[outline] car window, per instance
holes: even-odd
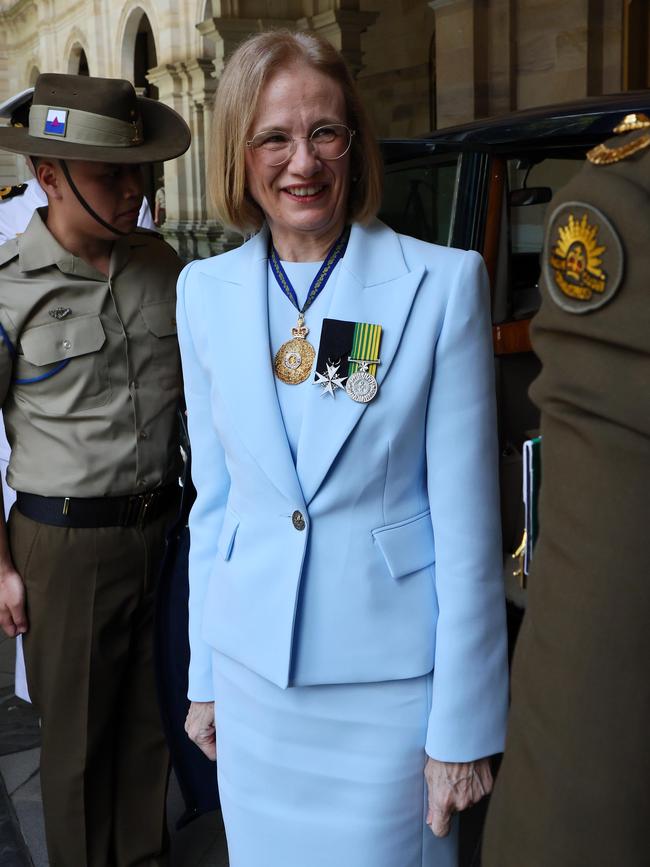
[[[509,219],[510,261],[509,275],[510,291],[510,316],[515,319],[530,316],[539,306],[538,284],[540,272],[540,257],[544,240],[544,221],[550,198],[578,172],[583,163],[583,159],[569,159],[550,158],[539,161],[528,161],[524,159],[508,159]],[[513,191],[531,190],[530,203],[516,205]],[[521,195],[520,202],[526,201],[526,197]]]
[[[383,201],[379,217],[396,231],[433,243],[448,245],[456,186],[458,167],[458,155],[451,155],[439,160],[430,158],[386,167]]]

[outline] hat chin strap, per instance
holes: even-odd
[[[104,228],[119,236],[127,236],[131,233],[117,229],[97,214],[83,197],[72,179],[66,160],[58,160],[61,166],[65,177],[74,195],[82,206],[92,218]]]

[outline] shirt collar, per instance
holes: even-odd
[[[94,267],[68,251],[55,239],[46,226],[47,207],[42,207],[35,211],[24,233],[18,237],[20,270],[26,272],[54,266],[64,273],[105,282],[109,279]],[[131,243],[129,238],[118,238],[113,247],[110,263],[110,274],[112,278],[123,269],[128,262]]]

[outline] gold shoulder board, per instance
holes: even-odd
[[[5,201],[24,194],[27,188],[27,184],[23,183],[18,185],[0,187],[0,202]]]
[[[601,144],[590,150],[587,154],[587,158],[592,164],[600,166],[617,163],[650,146],[650,133],[644,134],[617,147]],[[650,119],[644,114],[627,114],[620,123],[615,126],[613,132],[618,135],[650,128]]]

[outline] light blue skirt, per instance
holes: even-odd
[[[431,698],[431,676],[389,682],[299,687],[282,690],[224,655],[213,654],[219,789],[228,843],[230,867],[457,867],[457,823],[447,838],[436,839],[426,825],[426,789],[423,773],[425,761],[424,745]]]

